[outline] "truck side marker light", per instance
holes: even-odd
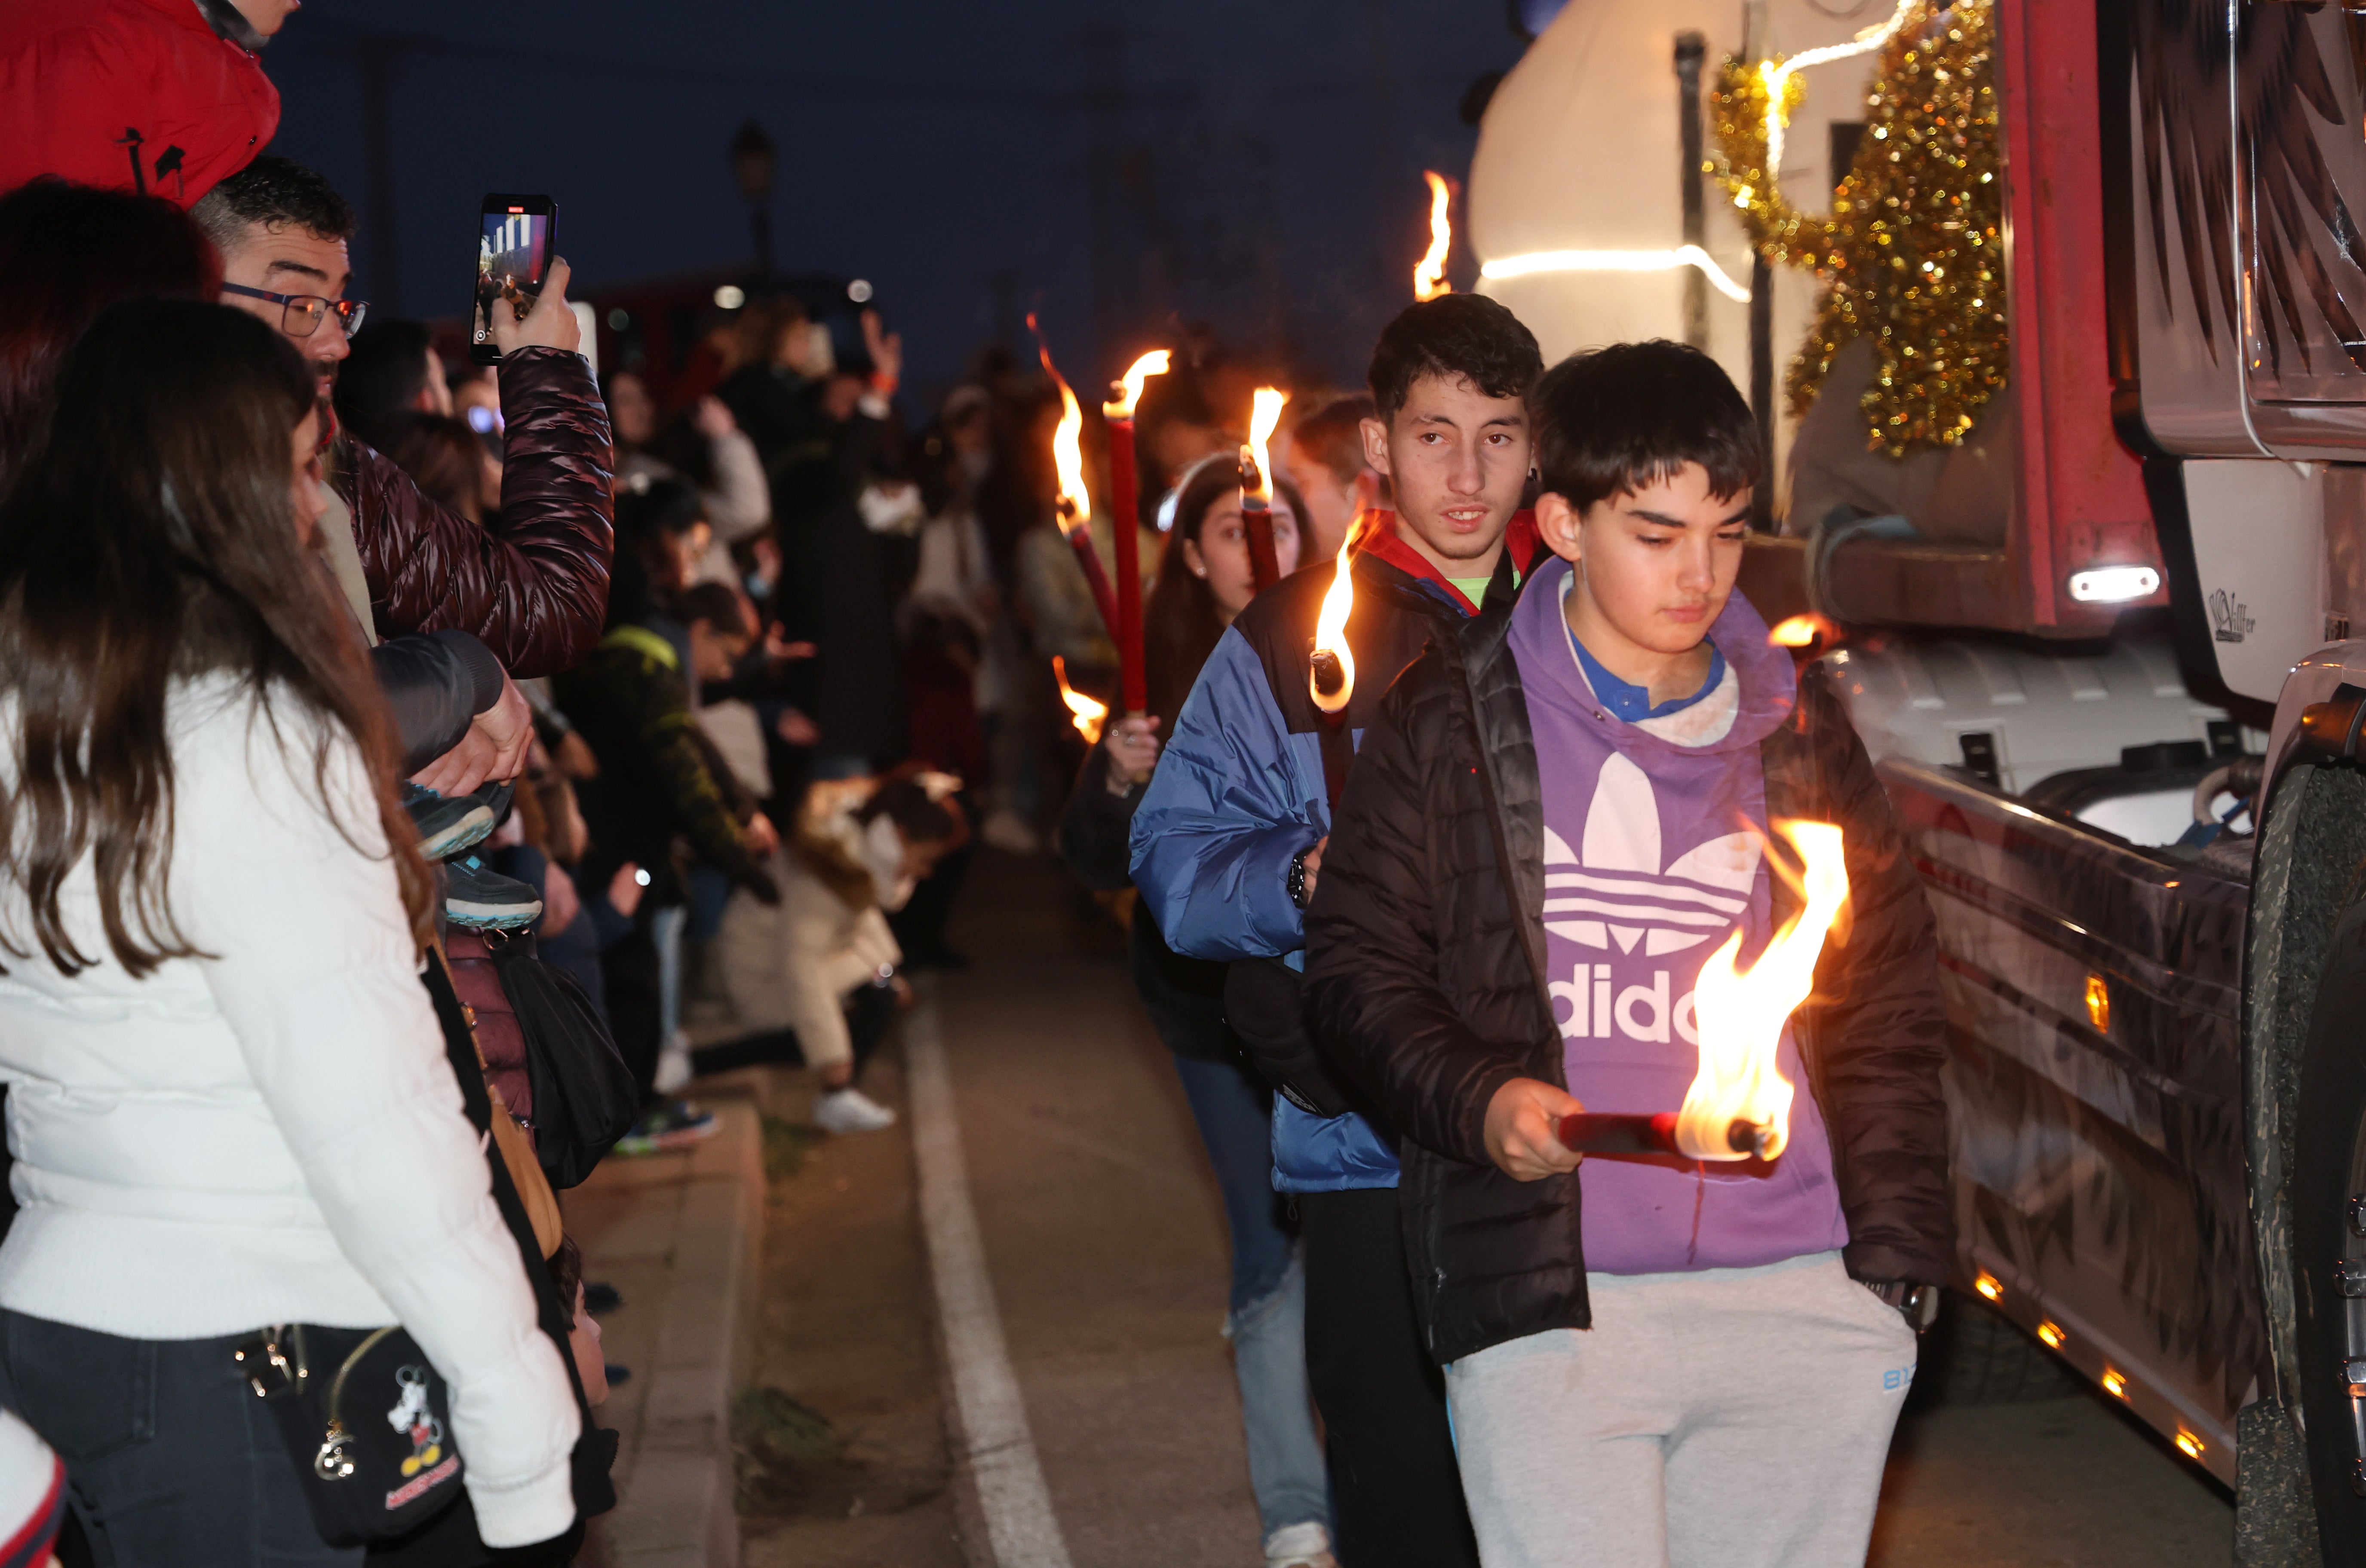
[[[2085,978],[2084,999],[2087,1014],[2093,1028],[2099,1032],[2109,1032],[2111,1018],[2111,999],[2107,982],[2100,973],[2090,973]]]
[[[2038,1338],[2050,1349],[2060,1350],[2067,1339],[2064,1331],[2049,1321],[2041,1323],[2036,1331]]]
[[[2174,1439],[2176,1447],[2190,1459],[2200,1460],[2204,1449],[2204,1443],[2189,1432],[2180,1428]]]
[[[1975,1287],[1978,1294],[1991,1302],[2000,1302],[2003,1294],[2001,1284],[1991,1275],[1982,1271],[1976,1279]]]
[[[2149,598],[2160,588],[2160,572],[2149,566],[2123,565],[2090,567],[2072,574],[2068,579],[2068,593],[2074,601],[2084,603],[2120,603]]]
[[[2114,1396],[2124,1400],[2127,1396],[2127,1383],[2125,1378],[2115,1371],[2107,1369],[2101,1379],[2103,1388]]]

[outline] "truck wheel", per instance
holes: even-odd
[[[1950,1291],[1940,1316],[1922,1338],[1910,1403],[1923,1406],[2026,1404],[2067,1397],[2081,1393],[2082,1383],[2062,1361],[2000,1312],[1977,1298]]]
[[[2327,1563],[2366,1561],[2366,1401],[2353,1396],[2353,1384],[2366,1391],[2366,903],[2349,907],[2335,926],[2319,982],[2298,1089],[2291,1203],[2299,1392],[2304,1417],[2313,1491]]]

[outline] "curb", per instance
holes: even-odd
[[[716,1135],[687,1152],[604,1161],[580,1191],[624,1215],[586,1240],[587,1270],[636,1244],[663,1257],[666,1282],[658,1312],[655,1356],[642,1372],[647,1386],[637,1406],[615,1419],[626,1454],[617,1509],[595,1522],[586,1560],[621,1568],[738,1568],[740,1559],[730,1412],[733,1394],[746,1382],[752,1348],[765,1193],[758,1107],[749,1099],[701,1094],[720,1123]]]

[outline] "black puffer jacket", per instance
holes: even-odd
[[[1308,920],[1307,1014],[1319,1042],[1403,1131],[1403,1212],[1418,1308],[1432,1355],[1442,1363],[1545,1328],[1589,1327],[1578,1172],[1523,1184],[1488,1159],[1482,1130],[1491,1096],[1515,1077],[1564,1083],[1562,1047],[1545,985],[1543,813],[1533,733],[1504,616],[1470,622],[1409,667],[1392,689],[1350,772]],[[1834,1171],[1851,1238],[1844,1260],[1858,1279],[1944,1282],[1952,1269],[1954,1239],[1940,1073],[1944,1035],[1933,918],[1869,759],[1831,690],[1810,676],[1791,718],[1762,744],[1768,814],[1836,822],[1844,829],[1852,894],[1850,939],[1826,945],[1812,1000],[1795,1015],[1794,1032],[1832,1138]],[[1774,919],[1786,920],[1798,901],[1777,879]]]

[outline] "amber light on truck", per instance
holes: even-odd
[[[2049,1321],[2040,1323],[2036,1331],[2038,1338],[2050,1349],[2059,1350],[2065,1342],[2066,1337],[2063,1330],[2056,1325]]]
[[[2070,575],[2067,586],[2071,599],[2084,603],[2117,603],[2146,599],[2158,591],[2161,584],[2158,571],[2150,566],[2111,566],[2088,568]]]
[[[2003,1293],[2000,1282],[1992,1275],[1983,1272],[1976,1278],[1975,1287],[1978,1294],[1991,1302],[2000,1302]]]
[[[2180,1429],[2174,1439],[2175,1446],[2189,1458],[2200,1460],[2205,1445],[2190,1432]]]

